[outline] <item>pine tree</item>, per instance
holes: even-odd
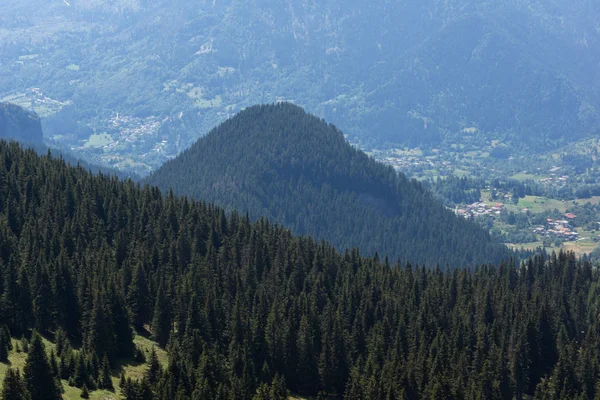
[[[1,398],[3,400],[30,400],[31,397],[20,374],[18,370],[14,370],[11,368],[9,368],[4,378],[2,391]]]
[[[146,372],[146,378],[150,383],[154,385],[159,381],[161,374],[162,370],[154,346],[151,351],[150,358],[148,361],[148,368]]]
[[[152,337],[161,347],[165,347],[169,340],[171,328],[171,318],[168,303],[163,289],[163,285],[161,284],[158,289],[152,322]]]
[[[51,297],[52,295],[49,283],[49,278],[46,269],[40,265],[35,266],[34,295],[32,305],[33,314],[35,322],[35,328],[40,332],[46,332],[50,326],[52,313],[51,313],[50,308],[52,301]]]
[[[62,389],[58,385],[56,380],[51,371],[51,368],[45,352],[44,346],[40,337],[37,333],[34,333],[29,347],[29,351],[24,370],[24,379],[32,400],[60,400]]]
[[[135,349],[133,341],[133,334],[130,323],[130,319],[127,311],[123,297],[118,293],[116,289],[111,288],[112,308],[112,318],[114,326],[116,353],[120,358],[127,358],[133,356]]]
[[[270,390],[270,400],[288,400],[288,392],[284,378],[278,375],[276,375],[273,380]]]
[[[58,328],[55,333],[54,337],[56,345],[56,352],[58,356],[62,358],[63,354],[66,350],[70,349],[70,345],[69,340],[66,333],[64,329],[60,328]]]
[[[100,375],[98,381],[98,388],[110,390],[114,390],[111,374],[110,363],[107,355],[105,352],[103,359],[100,371]]]
[[[119,387],[122,389],[126,386],[127,382],[124,371],[121,371],[119,382]]]
[[[31,289],[29,278],[24,268],[21,268],[19,275],[19,286],[18,291],[19,295],[17,307],[15,307],[16,311],[17,331],[22,334],[32,327],[33,315]]]
[[[149,310],[149,303],[148,286],[143,265],[136,264],[133,273],[132,279],[128,289],[127,298],[127,304],[131,313],[133,325],[137,331],[141,332],[145,323],[148,322]]]
[[[108,354],[109,360],[115,360],[117,352],[116,343],[116,337],[114,331],[114,322],[112,318],[112,311],[109,306],[110,302],[105,292],[99,291],[95,295],[85,338],[85,350],[91,355],[99,355]]]
[[[76,387],[81,387],[88,382],[89,378],[87,364],[84,353],[80,351],[77,356],[74,367],[73,377],[73,381]]]
[[[82,388],[82,393],[81,391],[80,397],[84,399],[89,399],[89,392],[87,386],[84,384]]]
[[[0,332],[0,362],[7,362],[8,360],[9,350],[10,336],[8,339],[3,335],[1,331]]]

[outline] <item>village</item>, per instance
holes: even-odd
[[[559,220],[555,220],[548,218],[545,226],[538,226],[532,232],[543,237],[552,238],[559,238],[565,241],[577,241],[579,238],[579,233],[574,230],[570,225],[570,220],[576,219],[576,215],[569,213],[565,213],[565,219]]]
[[[156,134],[164,121],[161,122],[159,118],[153,116],[142,118],[125,115],[120,116],[118,112],[115,117],[111,118],[110,122],[112,127],[119,131],[119,135],[120,139],[130,143],[139,141],[144,137]],[[114,146],[120,142],[118,140],[111,145]]]
[[[481,216],[500,215],[505,208],[505,205],[501,203],[497,203],[493,205],[488,204],[483,202],[477,202],[472,204],[468,205],[463,209],[456,209],[456,214],[465,218],[466,219],[470,219]]]

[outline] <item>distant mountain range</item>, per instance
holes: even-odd
[[[252,218],[266,217],[289,228],[295,233],[325,239],[340,249],[359,247],[363,254],[388,256],[394,261],[398,258],[432,266],[439,265],[462,266],[496,262],[511,256],[505,246],[492,243],[487,232],[476,224],[457,217],[449,211],[418,183],[373,160],[349,144],[337,128],[291,104],[252,106],[216,128],[175,159],[168,162],[144,181],[162,189],[220,205],[229,210],[249,213]]]
[[[499,140],[514,151],[549,149],[596,133],[600,115],[600,4],[588,0],[418,1],[404,1],[375,3],[362,0],[292,1],[284,3],[270,0],[185,1],[103,0],[87,1],[7,0],[0,3],[0,85],[0,99],[34,106],[42,118],[46,134],[91,159],[145,174],[178,153],[219,123],[250,105],[287,99],[338,125],[352,139],[363,143],[435,147],[477,139]]]

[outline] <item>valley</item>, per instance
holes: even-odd
[[[600,230],[600,161],[598,155],[599,140],[595,138],[581,140],[546,153],[539,154],[517,151],[500,153],[498,148],[505,149],[510,148],[499,140],[490,141],[473,145],[471,138],[457,142],[444,144],[435,148],[378,148],[366,150],[374,159],[391,166],[396,170],[421,181],[437,193],[447,207],[451,208],[460,216],[476,221],[489,229],[493,240],[507,244],[510,248],[534,250],[542,247],[548,251],[571,250],[580,255],[600,252],[598,237]],[[561,220],[565,213],[578,215],[569,223],[569,232],[574,234],[555,233],[545,225],[546,219],[551,218]],[[491,212],[476,212],[479,201],[488,208],[501,206]]]

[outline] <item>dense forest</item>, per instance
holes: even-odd
[[[9,335],[21,338],[28,359],[23,371],[8,370],[3,380],[3,399],[59,399],[59,378],[90,393],[98,388],[113,390],[125,399],[286,399],[289,392],[308,397],[358,399],[483,398],[592,399],[600,397],[600,275],[598,269],[567,254],[536,257],[519,267],[512,262],[466,269],[428,269],[408,262],[398,263],[376,257],[363,258],[356,249],[340,253],[325,243],[291,235],[289,231],[262,219],[255,222],[235,212],[228,216],[223,209],[124,181],[74,168],[50,155],[41,157],[14,144],[0,143],[0,358],[10,351]],[[122,374],[119,387],[111,385],[109,375],[118,373],[119,361],[137,353],[132,338],[134,331],[151,336],[170,356],[162,366],[152,351],[145,376],[134,380]],[[47,356],[40,335],[56,342],[56,351]]]
[[[146,181],[166,191],[172,188],[175,193],[218,204],[228,209],[249,212],[251,218],[267,217],[299,234],[327,240],[340,249],[358,247],[366,254],[388,255],[394,259],[399,257],[431,266],[439,265],[464,266],[497,261],[510,256],[505,246],[491,243],[488,233],[475,224],[457,218],[418,183],[371,159],[365,154],[349,145],[340,131],[288,102],[275,105],[253,106],[222,124],[187,150],[152,174]]]
[[[13,139],[32,144],[39,145],[43,143],[43,137],[40,119],[38,115],[33,112],[28,111],[17,105],[9,103],[0,103],[0,139]]]

